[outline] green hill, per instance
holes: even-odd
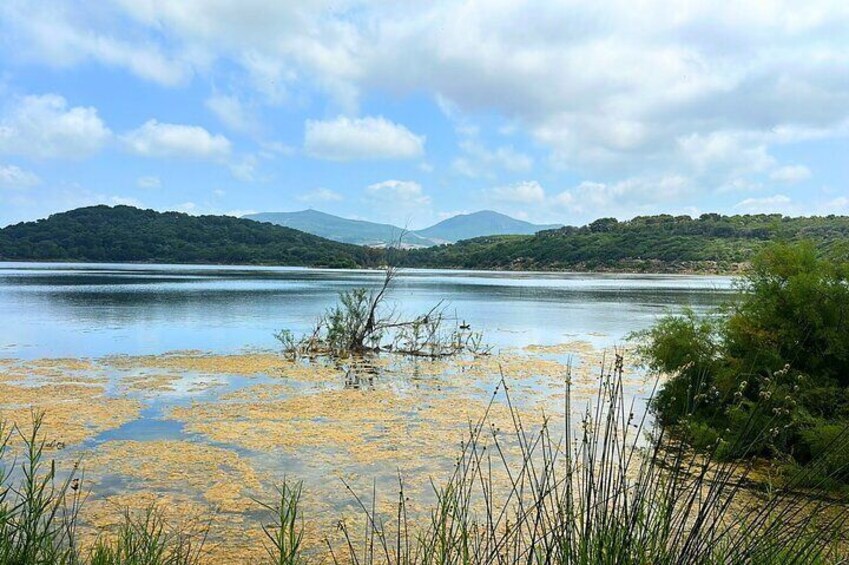
[[[605,217],[580,228],[569,226],[528,235],[505,235],[481,237],[444,245],[398,253],[402,266],[434,268],[661,272],[734,272],[746,263],[756,251],[771,241],[812,240],[823,254],[846,252],[849,247],[849,216],[793,218],[776,215],[749,215],[727,216],[706,213],[698,218],[665,215],[638,217],[626,222]],[[226,216],[194,216],[173,212],[162,213],[124,206],[95,206],[52,215],[46,219],[0,228],[0,260],[249,264],[345,267],[371,267],[381,263],[381,250],[336,242],[286,227]]]
[[[226,216],[195,216],[174,212],[163,213],[126,206],[109,207],[100,205],[55,214],[46,219],[8,226],[0,230],[0,260],[191,263],[249,264],[344,267],[372,266],[379,262],[378,251],[331,241],[289,228]]]
[[[705,214],[697,218],[666,215],[639,217],[623,222],[610,218],[601,219],[582,227],[568,227],[540,232],[535,235],[485,237],[467,240],[455,244],[411,251],[404,255],[404,265],[414,267],[481,269],[667,272],[731,272],[737,270],[751,258],[754,252],[770,241],[794,241],[808,239],[814,242],[823,253],[835,253],[846,248],[849,237],[849,217],[840,216],[793,218],[776,215],[749,215],[723,216],[716,214]]]

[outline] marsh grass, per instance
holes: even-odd
[[[149,506],[137,513],[125,510],[121,524],[113,536],[98,538],[85,560],[80,559],[79,563],[87,563],[91,565],[195,565],[202,562],[204,544],[207,530],[196,531],[177,529],[172,529],[156,506]]]
[[[596,398],[582,413],[579,424],[573,424],[570,380],[566,378],[562,414],[532,426],[524,422],[503,376],[484,415],[470,425],[448,480],[433,485],[434,503],[427,511],[413,511],[401,476],[393,511],[379,510],[377,488],[365,498],[346,485],[359,507],[359,518],[338,521],[337,532],[327,535],[325,556],[305,547],[301,483],[284,480],[273,503],[258,503],[267,516],[260,525],[268,564],[291,565],[324,562],[352,565],[555,564],[571,565],[610,564],[779,564],[838,563],[847,558],[845,501],[817,490],[817,477],[846,471],[827,460],[818,467],[804,468],[777,485],[755,479],[756,463],[731,461],[716,455],[723,445],[720,437],[713,451],[696,453],[626,397],[623,387],[623,359],[618,355],[600,374]],[[43,441],[38,440],[41,417],[35,415],[31,434],[3,426],[0,444],[0,564],[191,565],[203,562],[206,533],[173,529],[154,506],[139,514],[126,512],[118,529],[101,535],[91,548],[81,549],[76,540],[85,499],[75,470],[61,481],[52,463],[45,463]],[[509,430],[491,425],[490,409],[505,402],[513,421]],[[20,459],[11,459],[8,447],[13,431],[24,445]],[[845,449],[845,433],[833,437],[829,449]],[[764,418],[752,413],[751,426],[761,426]],[[769,426],[737,438],[771,432]],[[746,453],[746,446],[733,446],[736,452]]]
[[[506,433],[489,424],[486,413],[470,430],[450,480],[435,489],[436,503],[423,527],[415,527],[408,519],[407,499],[401,482],[396,516],[382,516],[374,511],[375,505],[357,497],[367,534],[353,537],[361,528],[343,523],[344,545],[332,551],[333,563],[407,565],[486,563],[511,564],[602,564],[837,563],[846,557],[843,535],[846,517],[841,500],[817,496],[814,492],[798,488],[818,472],[807,468],[780,486],[752,488],[754,463],[733,462],[695,453],[662,428],[649,424],[647,415],[636,417],[634,402],[627,403],[623,390],[623,359],[617,355],[609,370],[602,373],[595,403],[587,408],[577,429],[572,429],[570,383],[566,383],[563,421],[546,419],[540,428],[529,429],[522,421],[504,379],[493,397],[503,396],[513,418],[513,428]],[[754,414],[751,423],[761,422]]]
[[[302,483],[298,482],[294,483],[284,480],[283,485],[277,488],[278,498],[274,505],[257,500],[254,501],[268,512],[272,519],[271,523],[261,525],[265,537],[264,548],[270,564],[279,565],[300,565],[306,563],[303,553],[303,547],[304,529],[300,506],[302,494]]]
[[[43,417],[35,414],[29,432],[16,426],[10,429],[6,423],[0,421],[0,563],[14,565],[49,563],[62,564],[75,563],[77,551],[75,540],[77,517],[83,498],[73,473],[61,481],[57,476],[55,463],[45,463],[44,456],[45,441],[39,439]],[[13,439],[19,440],[24,446],[23,454],[7,465]],[[15,470],[20,477],[16,484],[11,484]]]
[[[45,441],[42,437],[43,414],[33,413],[30,427],[26,429],[0,421],[0,565],[195,565],[201,562],[206,530],[195,531],[176,529],[167,523],[161,512],[154,504],[136,513],[126,510],[117,531],[103,533],[90,548],[80,548],[78,532],[82,520],[80,513],[86,499],[83,487],[83,476],[76,463],[63,479],[59,476],[55,463],[45,459]],[[16,454],[12,454],[13,439],[16,447]]]

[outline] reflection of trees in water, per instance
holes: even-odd
[[[341,368],[345,370],[344,383],[344,388],[358,390],[362,389],[373,390],[376,378],[380,373],[379,368],[366,358],[361,358]]]

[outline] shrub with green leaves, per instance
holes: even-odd
[[[756,445],[755,455],[790,457],[802,465],[818,457],[821,431],[846,427],[849,422],[849,262],[820,258],[812,244],[773,244],[756,256],[748,273],[739,281],[740,295],[712,316],[700,317],[691,312],[661,319],[652,329],[637,335],[641,339],[640,352],[650,369],[670,376],[652,404],[663,423],[676,425],[698,448],[705,438],[720,437],[729,445]],[[829,472],[849,480],[847,472],[830,465]],[[740,456],[739,450],[729,447],[727,456]]]

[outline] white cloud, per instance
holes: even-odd
[[[842,197],[838,197],[830,201],[826,204],[824,214],[829,214],[834,213],[838,210],[845,210],[849,209],[849,197],[843,196]]]
[[[511,146],[503,146],[490,150],[478,141],[473,139],[465,139],[460,144],[460,148],[465,156],[456,158],[453,163],[454,169],[463,175],[475,178],[488,176],[495,177],[496,170],[504,170],[510,172],[527,172],[533,168],[533,158],[526,154],[516,150]]]
[[[389,180],[370,185],[366,188],[366,192],[372,199],[388,202],[398,203],[397,205],[420,204],[426,205],[430,203],[430,197],[424,194],[420,184],[413,181]]]
[[[198,215],[198,207],[196,203],[190,201],[184,202],[174,206],[173,210],[191,215]]]
[[[344,199],[342,195],[332,190],[325,188],[318,188],[314,190],[300,195],[296,197],[299,201],[308,203],[319,202],[333,202],[340,201]]]
[[[545,198],[545,192],[542,186],[536,181],[524,181],[509,185],[497,187],[488,190],[487,194],[494,199],[503,202],[511,202],[529,204],[536,204],[544,202]]]
[[[37,159],[48,158],[80,158],[88,156],[98,151],[112,134],[99,117],[96,108],[78,106],[69,108],[66,100],[61,96],[54,94],[32,95],[13,100],[0,121],[0,153],[15,154]]]
[[[213,135],[205,129],[199,126],[163,123],[153,120],[149,120],[139,128],[125,134],[122,138],[128,150],[138,155],[148,157],[177,157],[207,159],[220,159],[225,157],[231,152],[231,143],[227,138],[219,134]]]
[[[777,169],[770,174],[770,179],[790,184],[801,182],[810,178],[811,172],[809,168],[803,165],[792,165],[788,166],[784,166]]]
[[[244,182],[254,182],[260,179],[257,172],[259,161],[255,155],[246,155],[229,164],[230,171],[235,178]]]
[[[74,66],[94,60],[108,67],[124,68],[142,78],[164,85],[172,86],[183,83],[191,76],[192,64],[188,53],[177,55],[165,53],[159,43],[139,33],[116,33],[114,26],[120,26],[123,18],[107,2],[70,5],[64,1],[44,0],[34,12],[31,4],[25,0],[6,0],[0,8],[0,19],[5,20],[4,33],[10,43],[15,46],[14,56],[29,61],[37,61],[52,67],[65,68]]]
[[[638,5],[622,0],[592,3],[550,2],[530,9],[520,0],[406,3],[317,0],[309,3],[209,0],[121,0],[84,3],[50,0],[36,12],[26,0],[6,0],[1,9],[18,56],[50,65],[67,66],[94,60],[163,84],[176,84],[196,74],[220,69],[216,62],[226,60],[229,80],[239,80],[275,103],[315,89],[329,93],[338,106],[352,108],[365,90],[374,89],[395,94],[430,93],[452,117],[492,111],[553,149],[567,168],[629,163],[645,157],[669,157],[678,138],[691,134],[706,136],[722,130],[757,132],[816,129],[830,136],[847,117],[849,93],[839,78],[849,71],[849,38],[840,32],[849,25],[849,7],[834,0],[812,0],[804,4],[783,0],[741,6],[698,0],[673,9],[664,0],[651,0]]]
[[[27,188],[38,185],[41,181],[37,175],[29,171],[24,170],[14,165],[0,165],[0,188],[10,188],[12,189]]]
[[[778,194],[773,196],[756,198],[748,198],[736,203],[735,208],[749,212],[767,212],[784,211],[788,209],[793,201],[787,195]]]
[[[631,217],[637,214],[670,213],[687,208],[696,189],[689,178],[676,175],[655,177],[631,177],[615,182],[583,181],[576,186],[546,200],[547,205],[558,208],[566,209],[587,219],[592,219],[602,216]]]
[[[258,213],[255,209],[235,209],[226,211],[221,215],[231,216],[235,217],[240,218],[247,215],[252,215]]]
[[[762,190],[764,186],[762,182],[753,181],[746,178],[732,178],[717,188],[716,193],[727,193],[731,192],[735,193],[746,192],[756,192]]]
[[[255,135],[262,129],[256,117],[242,102],[237,96],[216,94],[207,99],[205,103],[206,107],[227,127],[237,132],[251,135]]]
[[[518,0],[469,0],[461,2],[376,2],[316,0],[308,3],[214,0],[115,0],[111,2],[43,1],[37,11],[25,0],[6,0],[0,4],[0,26],[9,60],[63,67],[96,62],[165,85],[181,84],[199,74],[206,84],[238,84],[246,99],[271,104],[320,101],[317,115],[358,114],[358,101],[372,91],[401,100],[434,98],[449,118],[471,135],[476,128],[469,116],[483,116],[550,154],[549,162],[577,177],[604,181],[604,193],[627,195],[634,211],[654,205],[641,179],[687,178],[689,194],[700,198],[736,184],[754,189],[771,181],[793,182],[800,174],[786,172],[774,155],[790,158],[787,145],[818,139],[845,138],[849,132],[849,34],[849,5],[835,0],[779,0],[741,5],[697,0],[678,7],[661,0],[638,3],[614,0],[598,3],[551,2],[529,5]],[[385,142],[349,127],[342,132],[320,127],[314,143],[304,140],[308,153],[336,160],[421,155],[425,140],[405,129],[407,143]],[[486,169],[473,155],[462,154],[454,167],[461,173],[485,177]],[[523,173],[532,169],[504,153],[493,167]],[[497,154],[499,143],[483,143],[484,151]],[[228,127],[241,127],[235,112]]]
[[[421,185],[414,181],[392,179],[372,184],[366,187],[364,202],[369,208],[368,220],[372,221],[379,220],[406,227],[420,226],[421,222],[428,221],[433,217],[430,196],[425,193]]]
[[[304,146],[307,153],[313,157],[341,161],[360,159],[407,159],[421,156],[424,151],[425,137],[415,134],[402,125],[394,123],[382,117],[349,118],[341,116],[333,120],[327,121],[306,120],[305,129],[305,137]]]
[[[557,206],[562,207],[569,207],[575,202],[575,198],[573,194],[567,191],[564,191],[551,198],[553,203]]]
[[[137,179],[137,186],[141,188],[148,189],[153,189],[161,187],[161,179],[156,176],[142,176]]]

